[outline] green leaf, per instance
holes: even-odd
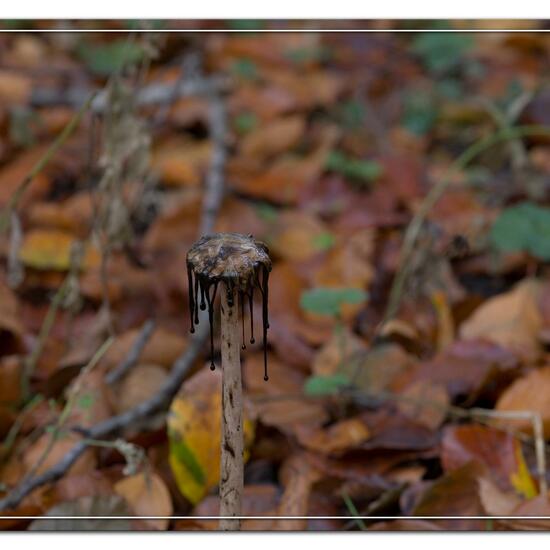
[[[304,386],[304,391],[306,395],[311,396],[329,395],[337,392],[342,387],[350,385],[350,380],[345,374],[335,374],[328,376],[311,376],[306,382]]]
[[[265,22],[261,20],[249,19],[234,19],[230,20],[226,20],[226,24],[229,29],[240,30],[257,30],[265,28]]]
[[[86,44],[81,45],[77,53],[82,60],[93,73],[100,76],[109,76],[114,73],[119,71],[129,64],[134,64],[138,62],[143,58],[144,52],[143,48],[138,44],[132,43],[125,39],[120,39],[104,44],[94,45]]]
[[[513,252],[524,251],[542,260],[550,260],[550,223],[550,208],[542,207],[527,201],[503,210],[493,225],[490,232],[490,243],[498,250],[504,252]]]
[[[357,100],[349,100],[338,106],[338,116],[344,126],[353,129],[362,127],[365,116],[365,107],[363,103]]]
[[[412,133],[419,135],[423,135],[430,131],[434,125],[437,119],[438,113],[433,100],[429,95],[415,92],[406,97],[404,105],[404,111],[402,121],[403,126]]]
[[[242,59],[235,60],[232,66],[232,70],[235,75],[245,80],[254,80],[258,78],[258,69],[255,63],[251,60],[247,58],[240,58]]]
[[[247,133],[256,128],[258,124],[258,119],[256,115],[252,112],[244,112],[239,114],[235,117],[233,122],[235,128],[238,133],[243,134]]]
[[[326,163],[327,169],[341,174],[348,178],[370,182],[379,178],[382,173],[382,167],[378,162],[370,160],[365,160],[353,159],[338,151],[333,151],[328,156]]]
[[[324,251],[328,250],[332,248],[336,242],[336,238],[333,233],[328,232],[324,232],[315,236],[313,240],[313,245],[315,249],[320,251]]]
[[[317,314],[335,316],[340,313],[340,309],[343,304],[357,304],[363,302],[367,297],[367,293],[362,290],[354,288],[327,288],[319,287],[302,293],[300,303],[302,309]]]
[[[255,209],[259,217],[264,221],[270,223],[276,221],[278,217],[278,210],[272,206],[268,203],[262,202],[257,205]]]
[[[413,41],[412,49],[421,59],[426,68],[432,73],[440,74],[448,72],[457,67],[462,60],[465,53],[472,47],[473,43],[472,37],[466,34],[458,33],[432,33],[428,32],[418,34]]]

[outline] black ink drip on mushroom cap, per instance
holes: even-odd
[[[252,236],[235,233],[216,233],[203,236],[192,246],[187,255],[187,267],[189,294],[190,330],[193,334],[199,321],[198,310],[208,309],[210,332],[211,370],[215,368],[213,357],[213,310],[217,289],[220,282],[224,283],[230,306],[236,291],[244,324],[245,301],[248,301],[251,323],[251,335],[250,342],[254,344],[253,321],[253,303],[254,289],[258,288],[262,297],[262,314],[264,369],[264,380],[268,381],[267,364],[267,331],[269,327],[268,314],[268,280],[272,266],[267,247],[264,243],[255,240]],[[245,345],[243,324],[243,350]]]

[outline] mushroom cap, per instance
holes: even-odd
[[[212,281],[222,280],[233,285],[241,290],[245,290],[255,284],[258,268],[262,266],[270,272],[272,265],[268,253],[268,247],[263,243],[254,239],[252,235],[245,235],[237,233],[215,233],[202,236],[191,248],[187,255],[187,264],[199,278],[203,278]]]

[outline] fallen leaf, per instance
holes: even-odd
[[[115,484],[114,489],[116,493],[123,497],[130,506],[135,514],[139,516],[171,516],[173,512],[173,507],[170,494],[164,482],[160,476],[153,472],[146,472],[126,477]],[[143,520],[147,526],[158,530],[167,530],[170,519],[145,519]]]
[[[261,374],[263,370],[263,355],[255,354],[247,357],[243,367],[243,375],[251,413],[264,425],[276,427],[285,433],[294,433],[298,426],[305,425],[320,426],[328,417],[327,413],[321,403],[309,400],[302,396],[303,386],[306,378],[304,374],[280,361],[273,354],[268,357],[270,376],[269,384],[265,383]]]
[[[112,411],[109,403],[107,387],[105,383],[103,374],[98,370],[88,372],[85,376],[78,377],[69,387],[66,392],[67,398],[74,398],[74,405],[69,415],[70,423],[86,428],[90,427],[111,417]]]
[[[76,239],[72,234],[57,230],[41,230],[37,229],[26,233],[19,253],[19,257],[23,264],[38,270],[50,270],[65,271],[70,268],[71,248]],[[82,266],[85,269],[96,267],[100,264],[100,256],[98,251],[95,247],[87,246]]]
[[[403,372],[392,381],[391,388],[398,393],[402,392],[406,386],[419,380],[423,380],[445,386],[449,395],[453,399],[479,393],[490,383],[497,383],[499,379],[509,379],[518,367],[517,357],[509,351],[496,345],[483,342],[471,341],[466,342],[456,341],[443,352],[438,354],[431,360],[418,362]]]
[[[23,74],[19,74],[5,70],[1,70],[0,73],[0,98],[4,104],[25,104],[28,100],[30,96],[32,88],[32,80],[27,76]]]
[[[539,332],[542,328],[542,317],[538,307],[539,283],[532,280],[525,280],[508,292],[489,299],[478,308],[469,319],[462,324],[460,332],[462,338],[466,340],[480,339],[495,343],[514,351],[526,359],[533,359],[540,353]]]
[[[309,260],[322,252],[317,245],[318,238],[327,233],[327,228],[315,215],[297,210],[281,210],[278,215],[269,234],[268,243],[270,248],[270,252],[284,260],[296,262]]]
[[[327,428],[312,428],[308,426],[300,426],[297,431],[297,436],[299,443],[309,450],[329,455],[338,454],[344,451],[353,450],[370,438],[370,431],[366,424],[359,417],[342,420],[333,424]]]
[[[521,446],[518,440],[509,433],[492,428],[478,425],[448,426],[443,433],[441,459],[443,467],[446,472],[452,471],[472,461],[476,461],[486,466],[488,471],[501,489],[506,490],[515,489],[529,498],[535,496],[536,490],[533,480],[525,466]]]
[[[150,364],[159,365],[166,368],[170,368],[176,360],[184,351],[186,347],[186,338],[162,327],[158,327],[153,332],[142,351],[139,359],[141,364]],[[139,327],[128,331],[120,335],[109,349],[103,358],[102,363],[112,368],[120,364],[127,356],[135,342],[141,330]]]
[[[118,383],[116,384],[111,393],[111,402],[113,407],[117,414],[130,410],[141,403],[146,401],[155,395],[159,390],[168,376],[166,369],[160,366],[152,364],[138,364],[132,368],[128,374]]]
[[[26,472],[32,471],[37,465],[36,473],[40,474],[52,467],[64,457],[81,438],[72,434],[65,434],[59,437],[53,444],[50,450],[46,453],[50,444],[52,434],[47,432],[42,435],[39,439],[28,447],[25,451],[22,459]],[[83,474],[90,470],[96,469],[96,459],[94,453],[89,447],[76,461],[68,470],[69,475]],[[42,460],[42,456],[46,457]]]
[[[412,515],[419,516],[474,516],[483,515],[483,509],[478,492],[478,479],[484,475],[485,470],[480,464],[471,462],[453,471],[434,481],[432,485],[427,489],[414,509]],[[442,524],[448,528],[468,528],[473,529],[483,526],[483,522],[479,520],[447,520]]]
[[[333,333],[330,339],[321,348],[315,355],[312,367],[313,374],[324,376],[331,375],[342,370],[347,372],[354,368],[346,368],[347,364],[351,361],[356,365],[356,357],[358,353],[363,352],[363,356],[366,351],[367,347],[364,341],[353,333],[345,326]]]
[[[505,390],[496,403],[495,410],[501,412],[524,411],[531,411],[540,414],[543,424],[545,437],[550,437],[550,402],[548,398],[550,390],[550,366],[534,370],[525,376],[516,380]],[[502,418],[494,421],[500,426],[527,432],[532,433],[533,428],[531,420],[525,419],[518,419]]]
[[[283,117],[275,120],[259,127],[245,136],[240,145],[242,155],[262,159],[274,155],[286,152],[297,144],[305,129],[305,123],[303,117],[294,115],[295,116]]]
[[[316,286],[323,287],[336,287],[355,288],[363,290],[369,287],[374,277],[374,269],[372,264],[375,242],[375,233],[370,227],[356,232],[348,238],[339,246],[335,246],[328,254],[319,269],[315,271],[313,281]],[[362,304],[353,306],[346,304],[343,308],[343,319],[348,319],[357,314]]]
[[[437,429],[444,421],[447,415],[450,404],[449,396],[445,387],[440,384],[435,384],[428,381],[419,380],[406,388],[397,401],[398,410],[403,414],[414,420],[421,425],[433,430]]]
[[[282,495],[275,515],[279,516],[283,519],[275,520],[273,524],[273,530],[281,531],[292,530],[305,530],[307,520],[303,519],[293,520],[287,516],[307,516],[310,495],[313,483],[317,481],[321,476],[320,472],[299,452],[290,456],[281,467],[281,479],[284,487],[284,491]]]
[[[168,419],[168,430],[170,442],[170,452],[169,457],[170,465],[180,491],[192,504],[196,504],[214,487],[219,483],[220,467],[221,421],[221,375],[219,371],[212,372],[208,369],[204,368],[184,383],[180,392],[172,403]],[[243,424],[245,444],[245,462],[248,457],[248,451],[254,436],[254,424],[245,417]]]
[[[200,141],[194,141],[183,139],[172,139],[158,145],[154,150],[151,163],[153,168],[159,175],[164,183],[168,185],[185,186],[198,186],[202,181],[210,162],[210,158],[212,153],[212,148],[210,142],[206,140]]]
[[[366,352],[355,357],[353,361],[349,361],[343,364],[341,371],[345,374],[352,380],[354,385],[372,395],[380,394],[389,389],[394,379],[406,372],[416,364],[415,359],[404,351],[399,345],[391,343],[377,345]]]
[[[23,326],[21,322],[20,309],[17,298],[12,290],[0,278],[0,333],[2,336],[2,344],[0,347],[2,354],[9,354],[19,351],[22,343],[21,339],[23,335]]]

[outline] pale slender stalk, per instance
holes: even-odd
[[[238,311],[238,303],[234,292],[232,297],[224,287],[221,293],[221,337],[222,391],[222,410],[221,429],[222,433],[221,450],[220,501],[220,530],[229,531],[235,531],[240,529],[240,520],[227,518],[241,515],[241,502],[244,482],[243,477],[243,422],[242,413],[243,407],[240,356],[240,331]]]

